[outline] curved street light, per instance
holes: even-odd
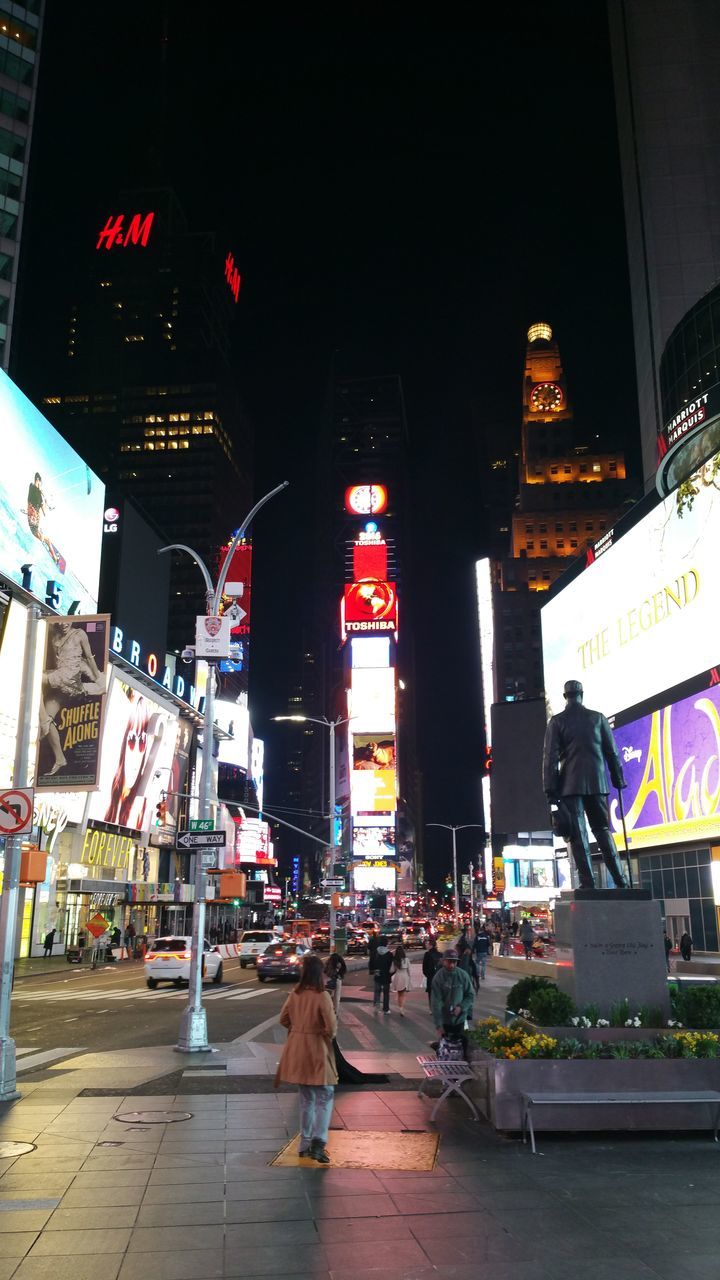
[[[486,829],[480,824],[475,823],[454,825],[438,823],[426,823],[425,827],[435,827],[444,829],[452,832],[453,861],[454,897],[454,903],[456,924],[460,917],[460,910],[457,863],[456,832],[463,829],[476,828],[484,831]]]

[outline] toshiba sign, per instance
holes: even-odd
[[[345,587],[341,608],[341,629],[344,640],[348,634],[365,633],[397,633],[398,625],[398,610],[396,584],[384,581],[370,579],[350,584]]]

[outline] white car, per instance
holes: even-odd
[[[171,936],[156,939],[149,948],[146,954],[144,963],[147,986],[151,989],[155,989],[161,981],[173,982],[178,986],[189,984],[190,975],[192,938],[188,936]],[[212,947],[206,939],[203,948],[203,978],[218,984],[222,981],[223,973],[222,958],[217,947]]]
[[[257,957],[263,953],[271,943],[283,941],[273,930],[264,930],[257,929],[243,931],[238,944],[238,953],[240,960],[240,967],[244,969],[249,964],[257,965]]]

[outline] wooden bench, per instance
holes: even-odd
[[[713,1091],[677,1092],[647,1091],[649,1092],[529,1093],[522,1093],[522,1141],[526,1142],[529,1129],[532,1153],[537,1154],[533,1121],[533,1109],[537,1107],[626,1105],[634,1106],[651,1105],[704,1105],[714,1108],[713,1138],[717,1143],[720,1124],[720,1092]]]
[[[428,1081],[438,1080],[446,1086],[436,1102],[429,1118],[433,1121],[442,1103],[453,1094],[461,1097],[473,1113],[474,1119],[479,1120],[479,1114],[472,1100],[462,1089],[463,1082],[475,1079],[475,1073],[470,1065],[464,1060],[450,1060],[440,1059],[433,1055],[418,1055],[417,1060],[425,1075],[418,1091],[418,1096],[424,1096],[424,1090]]]

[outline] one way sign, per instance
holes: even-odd
[[[211,831],[207,832],[193,831],[179,831],[176,838],[176,848],[186,850],[192,850],[209,847],[222,847],[226,845],[226,833],[222,831]]]

